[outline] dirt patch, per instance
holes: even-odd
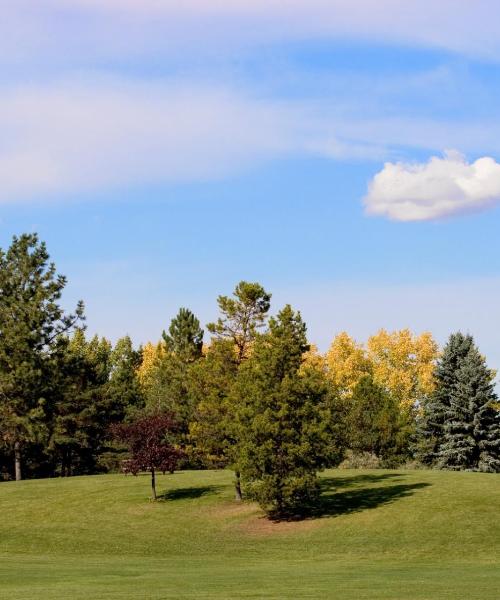
[[[288,535],[307,532],[317,528],[320,524],[320,520],[309,519],[297,521],[282,521],[278,522],[272,521],[262,515],[253,516],[244,522],[239,524],[239,528],[241,532],[251,536],[262,537],[278,535]]]

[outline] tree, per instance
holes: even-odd
[[[109,424],[122,419],[124,413],[108,395],[112,347],[108,340],[95,336],[87,342],[83,331],[78,329],[71,338],[61,339],[59,356],[52,373],[52,393],[48,406],[50,434],[48,438],[47,448],[54,461],[54,473],[65,476],[95,472],[98,459]]]
[[[456,371],[455,380],[444,415],[443,435],[439,450],[438,465],[443,469],[491,472],[500,472],[500,416],[495,406],[498,399],[494,391],[494,373],[487,368],[485,361],[475,346],[472,345]]]
[[[385,390],[373,381],[372,375],[365,375],[358,381],[348,402],[348,411],[346,421],[348,436],[348,447],[357,452],[368,452],[375,455],[384,460],[389,460],[402,452],[401,442],[404,437],[404,424],[397,401]]]
[[[316,472],[328,462],[329,441],[328,430],[327,398],[328,390],[324,379],[316,368],[301,369],[305,352],[309,349],[306,338],[306,328],[299,314],[287,306],[277,316],[269,320],[269,332],[257,338],[250,358],[240,368],[234,390],[238,429],[238,460],[243,480],[251,495],[256,498],[267,513],[276,518],[281,518],[304,513],[318,497],[319,487]]]
[[[241,281],[234,290],[234,299],[226,296],[219,296],[217,302],[222,315],[216,322],[207,325],[208,330],[218,338],[230,339],[236,345],[238,362],[241,363],[247,356],[252,343],[259,329],[264,326],[266,317],[269,310],[271,297],[260,284]]]
[[[143,408],[144,401],[138,375],[138,370],[141,364],[141,352],[133,348],[132,342],[129,336],[125,336],[117,341],[109,356],[110,368],[109,381],[107,386],[106,395],[111,408],[117,419],[123,419],[129,412]]]
[[[13,238],[11,245],[6,252],[0,249],[0,425],[3,441],[14,452],[15,474],[16,480],[22,479],[22,456],[23,446],[46,435],[45,408],[51,359],[59,337],[71,330],[83,317],[83,303],[79,302],[74,314],[65,314],[59,303],[66,281],[65,277],[56,273],[55,265],[49,262],[49,256],[45,244],[39,241],[36,234],[25,234]]]
[[[424,333],[419,336],[415,336],[407,329],[390,333],[382,329],[375,335],[369,338],[367,345],[368,357],[372,364],[374,381],[383,387],[396,398],[404,412],[410,414],[418,403],[432,392],[434,388],[434,372],[438,351],[437,345],[430,333]]]
[[[326,361],[328,376],[332,383],[338,391],[341,397],[347,398],[351,396],[355,387],[362,378],[371,374],[373,370],[373,366],[363,346],[357,343],[345,332],[341,332],[334,339],[326,355]]]
[[[233,342],[226,339],[215,339],[209,347],[203,360],[197,362],[191,370],[189,381],[189,392],[195,406],[194,418],[190,426],[190,436],[207,467],[218,468],[230,466],[234,466],[236,462],[235,451],[237,440],[235,428],[235,408],[231,393],[238,371],[237,355]],[[235,494],[237,499],[241,499],[241,491],[237,480]]]
[[[432,393],[422,399],[418,424],[418,432],[419,436],[417,454],[418,458],[427,465],[433,465],[437,464],[441,444],[443,439],[446,414],[450,407],[451,398],[457,383],[457,375],[464,361],[474,344],[472,336],[459,332],[451,334],[435,367],[434,376],[436,384]]]
[[[162,336],[168,350],[184,360],[184,362],[189,362],[200,358],[202,354],[203,338],[204,333],[200,326],[199,320],[195,316],[189,309],[181,308],[177,315],[171,322],[169,329],[169,333],[163,332]]]
[[[176,424],[172,415],[159,413],[145,416],[128,425],[124,423],[115,425],[112,430],[115,437],[126,444],[131,455],[124,465],[124,470],[136,475],[141,471],[149,471],[151,475],[151,483],[153,499],[157,500],[156,485],[156,472],[173,472],[183,454],[181,450],[171,443],[168,438],[176,429]]]

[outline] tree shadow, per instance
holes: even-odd
[[[363,484],[371,484],[381,482],[388,480],[395,480],[404,476],[404,473],[395,473],[363,474],[355,476],[337,477],[322,477],[320,480],[321,487],[323,492],[328,492],[338,488],[351,487]]]
[[[358,483],[372,483],[389,478],[390,475],[371,476],[371,475],[356,477],[353,482],[346,481],[352,478],[341,478],[340,482],[333,477],[322,481],[322,493],[317,504],[312,510],[310,517],[316,518],[337,516],[354,513],[384,505],[390,504],[400,499],[413,495],[418,490],[432,485],[428,483],[401,484],[373,487],[341,491],[335,491],[336,488],[349,487]]]
[[[410,484],[399,483],[395,485],[386,485],[374,487],[364,487],[368,485],[388,481],[394,482],[405,476],[400,473],[381,473],[379,474],[364,474],[352,477],[329,477],[320,479],[321,495],[314,505],[303,506],[303,511],[299,514],[276,515],[271,513],[268,517],[274,521],[296,521],[340,516],[378,507],[384,505],[390,504],[398,500],[412,495],[417,491],[432,484],[422,482]]]
[[[159,500],[171,501],[187,499],[195,499],[200,497],[217,493],[221,488],[221,486],[210,485],[210,486],[187,487],[183,488],[179,488],[172,490],[168,490],[157,496]]]

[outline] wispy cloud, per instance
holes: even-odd
[[[470,2],[451,0],[409,0],[405,2],[398,0],[323,0],[213,0],[184,0],[180,2],[157,0],[17,0],[3,7],[0,48],[13,50],[17,53],[43,48],[53,51],[61,39],[76,53],[85,50],[110,56],[125,52],[130,56],[153,52],[174,52],[180,47],[190,47],[198,52],[203,48],[225,48],[230,51],[250,45],[322,38],[362,39],[434,47],[498,60],[500,45],[500,29],[497,0],[477,0]]]
[[[317,156],[342,159],[386,160],[401,153],[401,147],[434,150],[453,145],[473,153],[485,148],[500,152],[500,127],[488,123],[462,124],[410,117],[363,117],[363,105],[350,106],[308,99],[280,99],[253,93],[240,87],[221,84],[203,84],[178,79],[149,81],[102,76],[59,81],[29,86],[4,86],[0,95],[0,202],[67,197],[77,193],[147,184],[217,179],[271,160],[297,156]],[[389,165],[375,178],[368,205],[380,213],[387,194],[392,194],[391,218],[397,209],[390,179],[395,171],[410,172],[413,167]],[[412,183],[426,175],[429,169],[417,168],[417,174],[405,178]],[[460,161],[446,159],[445,163],[467,170]],[[428,218],[429,208],[422,216],[412,215],[406,218]],[[474,199],[483,204],[487,201],[482,197]],[[438,209],[433,216],[445,214]]]
[[[135,184],[216,178],[263,160],[293,152],[299,145],[290,124],[301,118],[294,108],[252,99],[227,89],[191,85],[118,82],[108,80],[91,83],[63,83],[44,86],[4,90],[0,98],[0,126],[3,136],[0,146],[0,201],[6,202],[26,198],[56,196],[61,193]]]
[[[500,164],[490,157],[483,157],[470,164],[459,152],[449,151],[442,157],[431,157],[427,163],[386,163],[381,171],[377,173],[369,185],[369,190],[365,200],[367,214],[384,216],[400,221],[418,221],[431,220],[467,212],[480,210],[500,201]]]

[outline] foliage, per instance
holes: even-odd
[[[365,375],[358,382],[353,390],[352,395],[348,403],[349,407],[346,420],[348,435],[348,446],[356,453],[368,453],[376,456],[383,460],[389,460],[397,456],[404,457],[405,426],[399,407],[394,397],[377,384],[370,375]]]
[[[234,299],[226,296],[219,296],[217,302],[222,316],[215,322],[207,325],[208,330],[217,337],[231,340],[237,348],[237,357],[239,364],[247,357],[252,343],[259,329],[264,325],[270,306],[271,295],[267,293],[260,284],[241,281],[234,290]]]
[[[456,386],[458,371],[474,343],[471,335],[466,335],[458,332],[450,335],[449,339],[442,353],[437,362],[434,375],[436,383],[435,389],[429,396],[423,399],[418,420],[418,431],[419,435],[417,451],[418,458],[425,464],[436,465],[443,437],[446,414],[450,406],[451,397]]]
[[[434,370],[438,352],[437,345],[430,333],[424,333],[419,336],[415,336],[407,329],[390,333],[383,329],[375,335],[369,338],[367,343],[368,357],[372,364],[374,381],[386,389],[397,400],[404,411],[410,413],[419,402],[434,391]]]
[[[373,368],[371,363],[363,346],[355,342],[346,332],[342,332],[335,337],[325,357],[329,379],[342,397],[349,397],[361,378],[372,373]]]
[[[238,371],[238,361],[234,345],[231,340],[215,339],[208,349],[205,358],[194,365],[190,374],[189,386],[190,394],[196,407],[194,417],[190,427],[191,439],[207,467],[223,467],[232,465],[236,462],[235,457],[235,448],[237,440],[234,420],[235,410],[230,393]]]
[[[59,337],[74,327],[83,317],[83,304],[79,303],[74,314],[66,314],[59,303],[66,283],[65,277],[56,273],[55,265],[49,262],[49,256],[45,244],[39,241],[35,233],[13,238],[11,245],[6,252],[0,249],[0,424],[2,440],[14,452],[16,479],[22,478],[21,462],[23,449],[31,443],[47,439],[46,404],[53,365],[53,356]]]
[[[445,413],[442,441],[439,451],[438,464],[441,468],[456,470],[467,470],[489,472],[500,472],[500,415],[494,407],[497,400],[493,384],[494,375],[487,367],[483,358],[475,346],[471,346],[456,372],[456,378]]]
[[[168,435],[175,432],[177,425],[171,414],[162,413],[148,415],[128,424],[123,423],[115,425],[112,429],[114,437],[126,444],[131,455],[124,465],[124,471],[136,475],[141,471],[151,471],[151,481],[153,500],[157,500],[156,485],[156,471],[165,472],[174,472],[183,452],[169,441]]]
[[[300,372],[304,354],[309,348],[306,338],[306,328],[299,313],[294,313],[290,306],[286,306],[277,316],[269,320],[269,332],[257,338],[251,357],[240,369],[234,389],[235,401],[238,419],[238,463],[246,488],[268,513],[277,519],[302,513],[318,499],[319,487],[316,472],[327,463],[329,450],[327,388],[324,379],[319,376],[317,369],[307,369]]]
[[[204,332],[200,327],[199,321],[189,309],[181,308],[177,315],[171,322],[169,329],[169,333],[163,332],[162,336],[168,351],[178,356],[185,362],[193,361],[201,357],[202,353],[203,339]]]

